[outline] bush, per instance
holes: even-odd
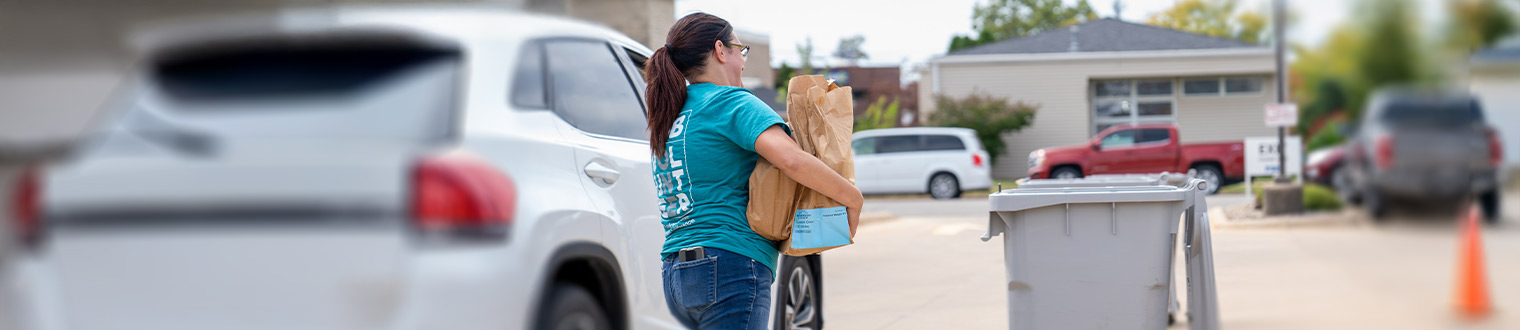
[[[1339,131],[1339,127],[1342,121],[1334,121],[1328,123],[1310,138],[1305,149],[1310,152],[1323,148],[1340,144],[1345,140]]]
[[[1330,188],[1316,184],[1305,184],[1303,192],[1303,202],[1306,210],[1317,211],[1339,210],[1342,206],[1340,198],[1336,192]]]
[[[937,97],[935,111],[928,117],[928,123],[934,126],[970,128],[974,131],[993,162],[1006,152],[1004,140],[1000,137],[1004,134],[1018,131],[1032,124],[1038,105],[1021,102],[1011,102],[1005,97],[996,97],[974,91],[971,95],[963,98],[953,98],[942,95]]]
[[[854,132],[873,129],[897,127],[898,118],[900,104],[896,97],[888,104],[886,96],[881,96],[877,101],[869,105],[865,113],[855,119]]]

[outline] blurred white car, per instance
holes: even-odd
[[[0,315],[16,315],[0,327],[33,330],[80,329],[678,329],[665,304],[660,271],[663,238],[644,127],[642,63],[651,50],[611,30],[582,23],[469,7],[344,7],[329,10],[171,26],[140,37],[138,70],[105,119],[106,129],[69,164],[34,172],[20,183],[23,213],[16,222],[26,253],[10,263]],[[774,323],[820,328],[818,258],[785,258],[780,264]]]
[[[869,129],[854,133],[852,145],[857,185],[862,192],[868,194],[913,193],[928,193],[936,199],[958,198],[962,191],[988,189],[992,182],[990,174],[990,159],[973,130],[964,128],[932,127]]]

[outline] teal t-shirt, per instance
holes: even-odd
[[[757,160],[755,142],[763,131],[776,124],[788,129],[780,116],[746,89],[705,83],[688,85],[685,105],[669,133],[664,157],[654,157],[653,168],[666,237],[662,250],[662,259],[682,249],[697,246],[721,249],[749,257],[765,265],[774,272],[778,254],[776,242],[761,237],[750,228],[746,216],[749,199],[749,179]]]

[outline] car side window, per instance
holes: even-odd
[[[511,95],[511,104],[518,107],[533,109],[547,109],[548,107],[543,60],[543,50],[542,45],[536,42],[529,42],[521,49],[514,73]]]
[[[921,135],[900,135],[896,136],[886,136],[878,137],[877,146],[877,153],[886,153],[909,152],[922,150],[921,139]]]
[[[1170,130],[1164,129],[1144,129],[1139,131],[1139,136],[1135,138],[1135,143],[1150,143],[1165,142],[1170,140]]]
[[[580,130],[595,134],[643,140],[647,139],[645,132],[646,120],[636,89],[610,45],[604,42],[585,40],[553,40],[545,43],[545,58],[548,63],[552,110],[562,118]]]
[[[964,144],[959,137],[947,135],[926,135],[924,139],[924,145],[923,150],[929,151],[950,150],[965,150],[966,148]]]
[[[876,142],[877,138],[873,137],[855,139],[852,143],[852,148],[856,155],[868,155],[876,153]]]
[[[1124,130],[1122,131],[1117,131],[1105,137],[1101,140],[1101,145],[1103,148],[1126,147],[1134,145],[1135,141],[1135,132],[1138,130]]]

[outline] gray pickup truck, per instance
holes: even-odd
[[[1476,200],[1480,205],[1486,222],[1492,224],[1498,221],[1500,197],[1498,170],[1502,155],[1498,132],[1487,124],[1479,101],[1468,93],[1457,91],[1404,88],[1381,89],[1373,94],[1347,148],[1346,159],[1352,182],[1351,202],[1360,202],[1374,220],[1385,218],[1389,205],[1415,203],[1450,203]]]

